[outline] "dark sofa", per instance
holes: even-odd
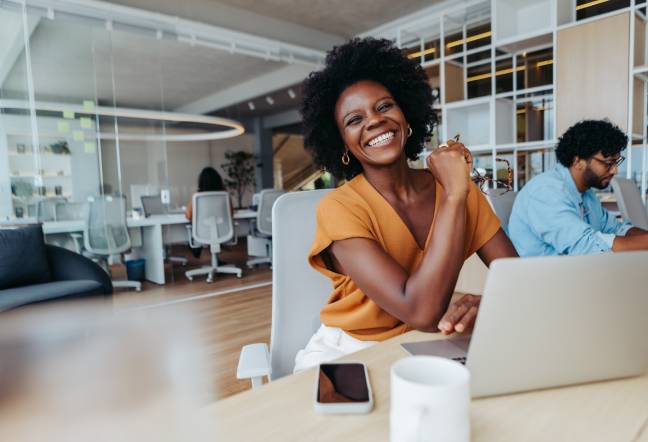
[[[40,225],[11,229],[0,229],[0,312],[30,304],[69,299],[93,297],[110,299],[113,290],[110,278],[102,268],[87,258],[64,248],[44,244],[42,229]]]

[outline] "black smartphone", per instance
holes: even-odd
[[[316,382],[314,408],[316,412],[327,413],[367,413],[372,409],[373,403],[367,368],[364,364],[355,362],[320,363]]]

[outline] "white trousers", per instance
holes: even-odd
[[[347,334],[340,328],[322,325],[310,339],[306,347],[298,352],[295,358],[295,373],[317,365],[321,363],[328,362],[351,353],[365,349],[375,345],[378,341],[361,341]]]

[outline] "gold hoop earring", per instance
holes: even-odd
[[[411,137],[413,131],[412,130],[411,126],[408,125],[408,134],[407,136],[408,138]]]
[[[350,158],[348,152],[349,152],[347,148],[342,156],[341,161],[343,165],[348,166],[350,163]]]

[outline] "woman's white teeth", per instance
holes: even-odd
[[[379,144],[383,144],[387,141],[391,140],[394,136],[394,132],[390,131],[389,131],[369,141],[368,145],[372,147]]]

